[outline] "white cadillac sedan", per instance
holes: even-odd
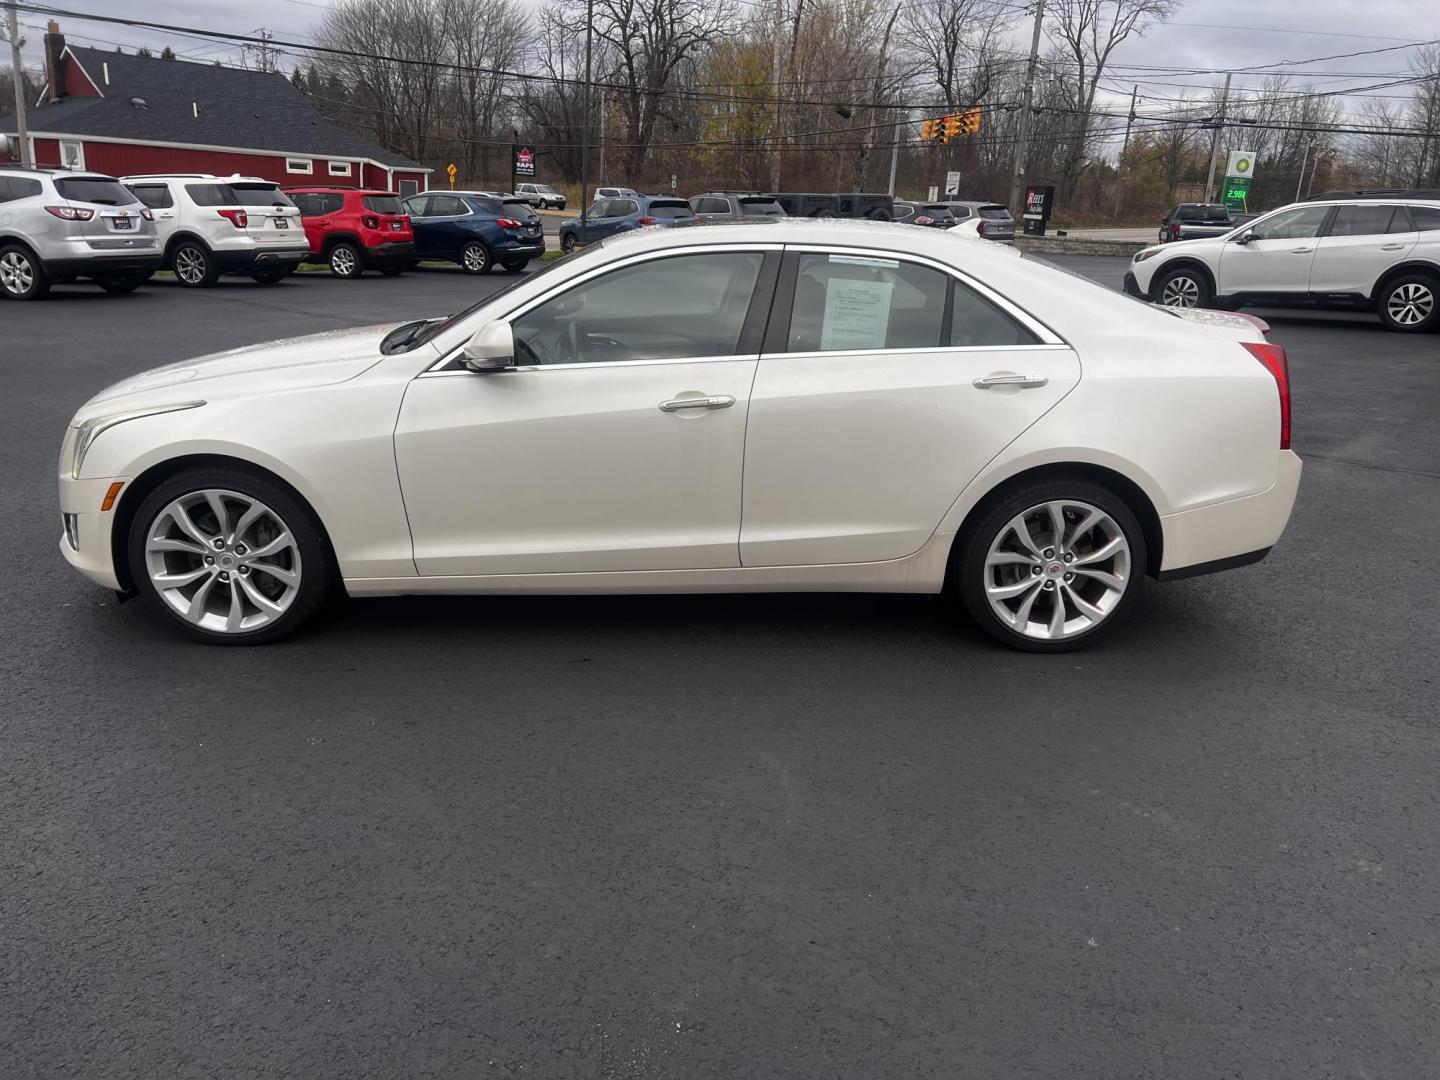
[[[195,640],[223,643],[272,642],[312,616],[329,594],[830,591],[951,592],[993,637],[1023,649],[1058,652],[1095,640],[1136,605],[1145,576],[1166,580],[1257,562],[1280,537],[1292,508],[1302,464],[1289,448],[1289,391],[1285,353],[1239,316],[1154,308],[996,245],[969,243],[920,227],[789,219],[762,224],[636,232],[585,249],[450,318],[338,332],[247,348],[153,370],[107,388],[78,410],[64,438],[59,479],[64,558],[97,584],[141,598]]]

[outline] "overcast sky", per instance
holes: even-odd
[[[1127,94],[1131,85],[1139,82],[1140,112],[1164,113],[1177,93],[1205,94],[1205,86],[1219,86],[1223,75],[1159,77],[1139,65],[1202,69],[1239,68],[1397,46],[1413,41],[1440,39],[1440,2],[1425,0],[1182,0],[1174,18],[1123,44],[1111,60],[1112,77],[1107,81],[1114,94]],[[325,0],[250,0],[234,5],[212,0],[147,0],[143,5],[125,0],[58,0],[57,7],[100,14],[132,16],[163,23],[249,34],[263,26],[281,40],[307,41],[327,6]],[[144,45],[157,52],[167,44],[183,57],[207,60],[236,58],[237,48],[181,35],[71,19],[60,19],[65,35],[75,44],[132,49]],[[1316,88],[1330,90],[1382,81],[1385,74],[1405,72],[1415,49],[1403,49],[1294,67],[1297,83],[1313,78]],[[27,64],[40,66],[43,18],[23,13]],[[1236,89],[1259,86],[1262,76],[1240,74],[1233,80]],[[1012,34],[1015,48],[1028,48],[1029,29]],[[1405,87],[1378,90],[1376,94],[1407,95]],[[296,64],[296,56],[284,55],[280,63],[287,70]],[[1341,99],[1348,111],[1358,107],[1354,98]],[[1356,72],[1353,79],[1333,77]]]

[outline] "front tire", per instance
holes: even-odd
[[[214,259],[206,248],[197,243],[186,241],[178,245],[172,253],[171,262],[176,280],[181,286],[191,288],[201,288],[213,286],[219,277],[219,268]]]
[[[477,242],[466,243],[462,250],[460,264],[467,273],[479,275],[488,273],[493,266],[493,258],[488,248],[485,244]]]
[[[1031,652],[1062,652],[1078,649],[1112,630],[1136,604],[1147,563],[1144,535],[1134,514],[1122,499],[1101,484],[1078,478],[1038,481],[1020,486],[993,501],[963,532],[952,562],[951,579],[966,610],[987,634],[1012,647]]]
[[[1382,323],[1388,330],[1406,333],[1421,333],[1440,329],[1440,281],[1428,274],[1405,274],[1389,282],[1376,296],[1376,309]]]
[[[570,233],[565,233],[560,240],[560,246],[563,253],[568,254],[572,253],[576,250],[577,242],[576,237]]]
[[[31,300],[41,298],[49,291],[50,281],[38,259],[26,248],[16,245],[0,246],[0,295],[13,300]]]
[[[1183,266],[1167,271],[1162,271],[1152,286],[1152,295],[1155,301],[1163,305],[1187,309],[1206,307],[1212,299],[1212,291],[1206,278],[1201,272],[1190,267]]]
[[[330,249],[327,261],[332,275],[342,279],[352,279],[361,276],[363,269],[359,250],[350,242],[338,242]]]
[[[287,489],[264,475],[237,466],[188,469],[162,484],[141,503],[130,528],[127,550],[132,579],[146,604],[192,640],[215,644],[263,644],[289,635],[317,612],[334,585],[334,563],[328,541],[312,511]]]

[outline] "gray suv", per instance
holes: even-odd
[[[1008,208],[1001,204],[983,201],[952,200],[945,203],[956,220],[956,224],[962,224],[970,220],[979,219],[979,235],[988,240],[1004,243],[1013,243],[1015,239],[1015,222]]]
[[[708,192],[689,199],[690,206],[699,220],[741,221],[762,218],[782,218],[788,215],[775,197],[754,192]]]
[[[162,258],[151,211],[115,178],[94,173],[0,165],[0,294],[8,299],[25,300],[43,297],[53,283],[67,283],[82,277],[92,279],[110,294],[130,293],[160,267]]]

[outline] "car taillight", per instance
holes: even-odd
[[[1172,236],[1177,238],[1180,236],[1181,226],[1179,222],[1175,222],[1170,225],[1170,231]]]
[[[915,218],[914,223],[924,225],[933,223],[933,220],[930,216],[920,215]]]
[[[146,220],[150,221],[154,220],[153,212],[148,208],[142,208],[140,211],[141,216]]]
[[[656,225],[656,219],[650,216],[643,216],[638,219],[638,223],[642,226]]]
[[[982,220],[977,223],[977,234],[983,236],[986,231],[986,222]]]
[[[378,217],[371,215],[364,215],[361,220],[364,228],[372,230],[378,228]]]
[[[78,221],[90,221],[94,216],[94,210],[65,206],[46,206],[45,209],[54,216],[65,220]]]
[[[521,223],[517,220],[506,218],[498,218],[496,224],[503,228],[512,228],[517,229],[521,227]]]
[[[222,209],[217,212],[220,216],[228,220],[237,228],[243,229],[248,227],[248,216],[247,211],[231,209]]]
[[[1284,347],[1271,343],[1242,342],[1243,347],[1255,357],[1273,376],[1277,384],[1280,401],[1280,449],[1289,450],[1291,443],[1291,408],[1287,358]]]

